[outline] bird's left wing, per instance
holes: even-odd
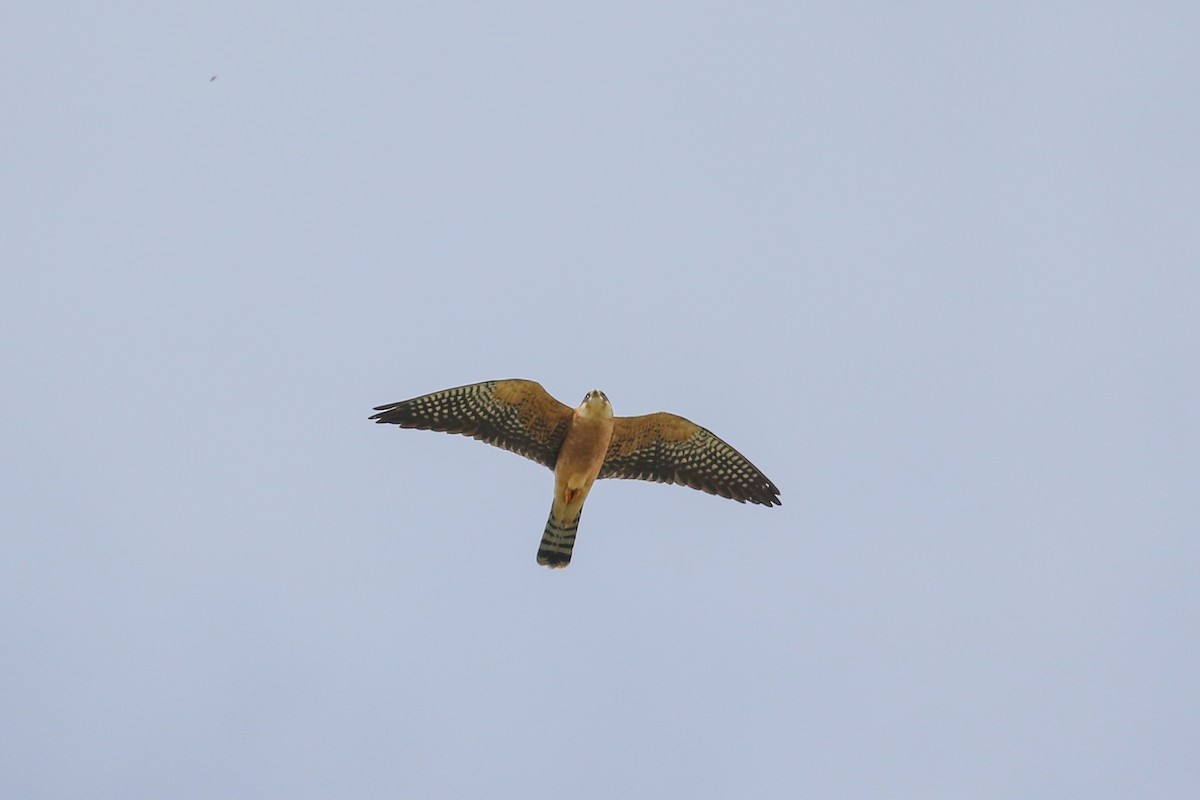
[[[536,381],[511,379],[485,382],[448,389],[400,402],[379,406],[371,419],[379,423],[396,424],[402,427],[439,431],[466,435],[526,457],[553,469],[574,410],[555,399]]]
[[[781,505],[778,488],[759,470],[735,449],[708,430],[674,414],[662,412],[636,417],[615,417],[611,442],[598,477],[634,479],[680,484],[738,501],[768,505]]]

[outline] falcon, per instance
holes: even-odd
[[[538,382],[522,379],[506,379],[461,386],[378,407],[370,419],[382,424],[466,435],[533,460],[553,470],[555,478],[554,500],[537,555],[537,564],[564,569],[570,562],[582,508],[595,480],[606,478],[636,479],[683,485],[730,499],[768,506],[781,505],[778,488],[744,456],[711,432],[682,417],[664,412],[632,417],[615,417],[607,396],[599,389],[588,392],[579,406],[573,409],[553,398]]]

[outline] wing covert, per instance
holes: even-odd
[[[439,391],[408,400],[376,407],[377,413],[369,418],[379,423],[466,435],[528,458],[553,469],[572,416],[572,409],[556,400],[537,381],[509,379],[478,383]]]
[[[642,416],[615,418],[612,440],[598,478],[637,479],[682,485],[738,501],[767,505],[781,505],[778,488],[748,460],[731,446],[709,431],[677,415],[661,412]]]

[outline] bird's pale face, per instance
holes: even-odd
[[[584,416],[603,418],[611,418],[614,414],[610,403],[606,395],[601,390],[593,390],[588,392],[579,408],[580,413]]]

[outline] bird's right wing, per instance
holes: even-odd
[[[443,390],[408,400],[376,407],[377,413],[369,418],[379,423],[466,435],[528,458],[553,469],[574,410],[556,400],[537,381],[511,379],[485,382]]]
[[[682,417],[664,412],[634,417],[616,417],[610,446],[598,477],[636,479],[683,485],[741,502],[749,502],[769,506],[781,504],[778,488],[757,468],[734,448],[706,429]]]

